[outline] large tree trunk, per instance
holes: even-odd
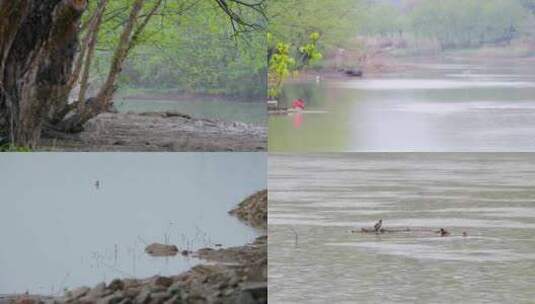
[[[96,96],[84,100],[90,68],[100,24],[108,0],[101,0],[93,16],[87,24],[88,32],[78,52],[78,60],[74,60],[78,49],[78,35],[81,30],[79,25],[81,16],[86,9],[88,0],[0,0],[0,145],[6,137],[13,145],[35,148],[44,129],[49,133],[81,131],[88,120],[104,111],[109,111],[117,84],[117,78],[130,51],[137,43],[145,27],[163,4],[164,0],[155,0],[151,10],[145,14],[141,14],[146,0],[133,0],[128,18],[125,22],[118,44],[113,53],[108,75]],[[253,4],[246,4],[237,0],[215,0],[228,16],[234,29],[243,26],[252,26],[243,20],[230,4],[243,5],[258,11],[263,7],[263,1]],[[82,72],[81,89],[78,100],[70,105],[67,98],[73,87],[79,80]]]
[[[116,90],[117,79],[122,70],[123,65],[131,49],[135,44],[137,37],[143,30],[146,25],[162,4],[162,0],[158,0],[149,13],[144,18],[140,25],[136,26],[140,12],[142,11],[145,0],[134,0],[129,16],[125,24],[117,46],[113,54],[108,74],[106,79],[95,97],[84,100],[85,96],[85,90],[88,74],[83,77],[81,84],[81,88],[78,103],[78,111],[57,124],[56,127],[61,130],[68,132],[77,132],[82,130],[85,123],[90,119],[103,112],[108,111],[113,107],[112,100],[114,94]],[[91,64],[91,50],[89,50],[85,64]],[[87,74],[90,71],[86,70]]]
[[[13,144],[30,147],[35,147],[39,139],[43,124],[46,118],[55,108],[65,104],[70,91],[69,82],[77,45],[80,18],[87,5],[87,0],[0,0],[0,130],[8,135]]]

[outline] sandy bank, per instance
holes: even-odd
[[[43,139],[38,150],[43,151],[265,151],[267,147],[267,127],[259,126],[238,122],[192,118],[191,116],[172,112],[151,112],[138,114],[132,113],[106,113],[99,115],[87,123],[85,129],[82,133],[73,135],[55,134]]]

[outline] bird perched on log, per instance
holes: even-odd
[[[382,219],[381,219],[374,225],[374,229],[376,232],[380,231],[380,230],[382,226]]]

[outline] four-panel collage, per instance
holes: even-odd
[[[0,304],[180,304],[407,303],[532,304],[535,294],[535,0],[0,0]]]

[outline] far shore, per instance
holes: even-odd
[[[430,62],[430,63],[448,60],[465,60],[484,63],[490,61],[496,61],[511,64],[535,64],[535,54],[530,54],[525,51],[521,52],[510,46],[490,46],[486,47],[471,49],[457,49],[447,50],[440,52],[429,52],[420,54],[408,52],[400,54],[399,49],[379,52],[376,56],[371,58],[368,62],[361,64],[350,62],[345,62],[339,66],[337,66],[328,60],[324,63],[322,67],[310,68],[300,72],[294,77],[289,78],[285,83],[300,83],[316,81],[317,76],[324,80],[344,80],[359,79],[359,77],[351,77],[344,74],[344,70],[353,69],[362,71],[364,75],[360,78],[378,77],[391,73],[401,73],[415,68],[416,63]]]
[[[167,90],[136,89],[134,93],[128,91],[117,95],[116,100],[126,99],[135,101],[138,100],[162,100],[175,101],[179,102],[184,101],[194,102],[199,101],[216,101],[227,102],[260,103],[264,101],[264,97],[251,95],[252,96],[237,95],[219,94],[197,93],[189,93],[166,91]]]

